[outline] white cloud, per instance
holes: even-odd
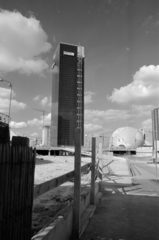
[[[38,133],[32,133],[31,136],[34,137],[38,136]]]
[[[90,124],[86,124],[84,125],[85,131],[86,132],[92,132],[97,131],[102,129],[102,126],[101,125],[97,125],[89,123]]]
[[[132,105],[130,112],[131,114],[132,112],[132,116],[137,117],[147,116],[151,116],[151,110],[155,109],[154,108],[154,105]]]
[[[99,121],[104,120],[108,121],[111,120],[122,119],[126,119],[130,118],[131,115],[130,114],[128,110],[126,110],[110,109],[105,111],[97,110],[90,110],[86,109],[85,112],[85,120],[87,121],[91,121],[89,120],[93,121],[94,118],[96,121],[97,122],[99,118]]]
[[[12,100],[11,102],[12,106],[12,110],[14,111],[23,110],[25,109],[27,105],[26,104],[22,102],[18,102],[17,100]]]
[[[40,99],[41,95],[38,95],[32,99],[35,101],[38,101]]]
[[[9,89],[0,87],[0,98],[9,98],[11,93],[11,90]],[[15,97],[15,93],[12,89],[12,97]]]
[[[36,118],[35,118],[31,120],[29,120],[27,121],[27,125],[30,126],[42,126],[43,124],[42,118],[41,120],[40,120]]]
[[[130,118],[130,112],[129,114],[128,110],[111,109],[110,109],[106,111],[105,112],[105,120],[111,120],[116,119],[114,120],[119,119],[124,119],[122,120]]]
[[[27,126],[28,125],[24,122],[17,122],[11,121],[10,123],[10,127],[13,128],[26,128]]]
[[[86,91],[88,92],[85,92],[84,100],[85,104],[92,103],[93,101],[93,97],[96,93],[90,91]]]
[[[151,110],[154,109],[154,105],[132,105],[131,108],[127,109],[110,109],[103,111],[105,110],[94,110],[86,109],[85,112],[85,124],[92,123],[90,124],[100,125],[104,125],[107,121],[107,123],[109,122],[125,121],[133,122],[140,118],[149,117],[151,117]]]
[[[22,73],[28,73],[26,74],[37,73],[42,74],[43,70],[48,68],[48,64],[40,56],[40,54],[47,52],[51,49],[51,44],[47,42],[47,36],[41,25],[39,21],[32,16],[28,17],[23,16],[20,12],[15,11],[13,12],[5,10],[0,10],[0,37],[1,35],[0,42],[0,71],[5,72],[18,71]]]
[[[0,86],[0,112],[9,114],[10,98],[10,89],[5,88],[1,88]],[[18,102],[17,100],[13,99],[11,101],[11,112],[13,112],[25,109],[27,105],[26,104],[22,102]],[[12,98],[16,96],[15,92],[13,90],[12,93]]]
[[[45,118],[45,125],[50,125],[51,123],[51,113],[50,113],[46,115]]]
[[[17,100],[12,100],[11,103],[11,112],[13,112],[25,109],[27,105],[26,104],[22,102],[18,102]],[[0,112],[2,112],[7,113],[9,110],[9,106],[10,102],[9,99],[0,98]]]
[[[152,65],[148,66],[144,66],[139,69],[139,71],[137,71],[133,77],[133,82],[126,86],[122,87],[119,89],[114,89],[114,90],[111,96],[107,96],[107,99],[113,102],[120,103],[118,104],[126,103],[135,102],[133,103],[139,104],[141,103],[146,104],[149,102],[159,103],[159,65],[155,66]]]
[[[44,97],[41,101],[41,105],[44,106],[49,105],[47,106],[51,106],[51,97]]]
[[[41,101],[41,105],[44,106],[47,104],[48,100],[47,96],[46,98],[45,96]]]
[[[148,129],[151,130],[152,128],[152,119],[148,119],[142,122],[142,126],[144,129]]]
[[[53,42],[56,43],[56,38],[57,37],[53,36]]]
[[[35,118],[31,120],[28,120],[27,123],[28,126],[35,126],[39,127],[43,126],[43,116],[41,116],[40,119]],[[51,113],[50,113],[46,115],[44,119],[44,125],[50,125],[51,123]]]

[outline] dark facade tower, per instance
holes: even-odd
[[[81,128],[82,136],[82,146],[84,142],[84,47],[61,43],[60,43],[54,55],[53,60],[53,64],[52,95],[51,121],[51,146],[74,146],[75,128]]]

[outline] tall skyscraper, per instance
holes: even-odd
[[[52,88],[52,97],[51,120],[51,146],[74,146],[75,132],[75,128],[81,128],[82,137],[81,141],[83,146],[84,140],[84,47],[80,46],[70,45],[71,44],[60,43],[54,54],[52,67],[53,71]]]

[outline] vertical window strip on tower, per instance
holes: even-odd
[[[82,57],[80,53],[78,51],[77,62],[77,128],[82,128]]]

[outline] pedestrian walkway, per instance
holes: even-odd
[[[131,176],[129,167],[129,163],[127,159],[122,157],[114,157],[113,163],[112,161],[110,165],[108,165],[108,169],[105,175],[104,173],[103,175],[101,187],[106,190],[107,189],[110,187],[115,186],[113,187],[126,186],[131,186],[132,184],[132,180],[130,176]]]
[[[128,177],[117,176],[110,176],[110,183],[107,179],[104,184],[103,191],[103,196],[100,203],[97,208],[93,216],[89,225],[88,225],[80,239],[83,240],[159,240],[159,182],[154,181],[156,177],[146,178],[146,171],[140,171],[142,176]],[[113,182],[113,177],[114,177],[114,185]],[[126,181],[129,179],[131,182]]]

